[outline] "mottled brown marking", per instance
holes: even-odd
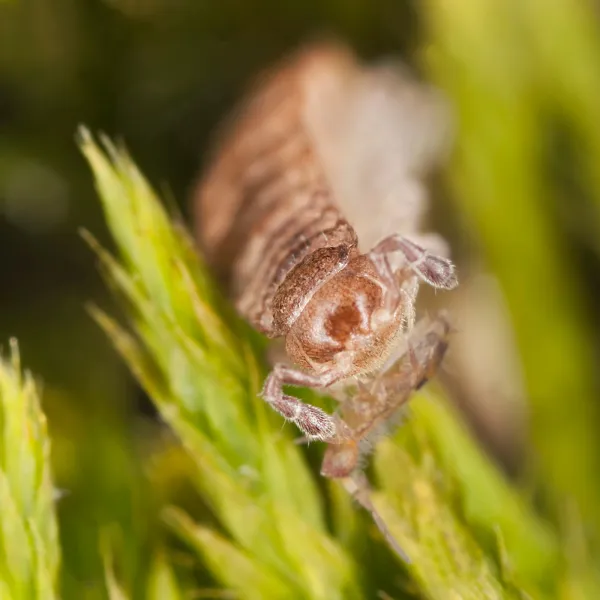
[[[277,335],[285,335],[296,320],[306,305],[312,298],[315,292],[331,278],[348,264],[353,248],[343,245],[331,248],[321,248],[307,256],[288,273],[285,279],[278,288],[273,300],[273,313],[274,317],[273,330]]]
[[[325,332],[342,346],[347,343],[351,336],[356,331],[365,331],[365,328],[361,327],[361,318],[358,308],[355,304],[338,306],[335,310],[329,317],[325,325]]]
[[[342,368],[338,361],[341,350],[351,353],[352,360],[345,368],[344,376],[349,377],[358,373],[376,369],[391,344],[399,332],[399,323],[391,317],[391,322],[374,328],[371,322],[371,318],[374,312],[385,304],[383,287],[377,280],[377,273],[363,256],[356,256],[347,266],[318,289],[290,329],[287,335],[294,341],[288,345],[288,352],[293,360],[301,364],[308,361],[313,369]],[[337,328],[348,327],[340,322],[336,325],[336,313],[358,305],[363,308],[362,323],[352,329],[352,335],[340,340],[341,331],[333,331]],[[356,319],[356,312],[351,318]]]

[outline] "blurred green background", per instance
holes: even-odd
[[[486,449],[562,535],[584,554],[600,542],[600,310],[600,29],[598,4],[581,0],[221,0],[5,0],[0,3],[0,340],[18,337],[23,361],[41,380],[52,440],[55,484],[66,492],[58,504],[63,554],[64,598],[103,597],[104,568],[100,549],[105,545],[118,549],[119,573],[134,597],[144,597],[145,576],[159,532],[158,511],[173,500],[197,515],[203,514],[187,480],[189,464],[103,334],[84,309],[86,301],[112,306],[91,254],[77,232],[83,226],[109,246],[109,236],[87,166],[74,141],[79,123],[124,141],[138,166],[166,198],[182,208],[213,128],[238,97],[252,75],[309,37],[329,32],[348,42],[364,57],[398,54],[444,90],[456,108],[457,140],[451,162],[436,182],[434,221],[451,241],[463,284],[453,299],[438,299],[457,315],[457,341],[443,380],[450,396],[462,409]],[[201,581],[211,579],[175,545],[175,561]]]
[[[101,567],[97,553],[86,550],[97,547],[96,537],[101,528],[115,520],[146,535],[147,502],[141,469],[149,403],[137,389],[105,337],[85,312],[84,302],[107,297],[92,256],[77,232],[83,226],[106,241],[105,226],[89,172],[74,142],[79,123],[125,140],[133,156],[152,182],[165,189],[183,206],[187,189],[198,168],[210,132],[253,74],[310,34],[328,29],[351,37],[368,52],[406,47],[415,39],[416,19],[410,6],[391,1],[372,11],[367,4],[338,2],[198,2],[194,0],[128,0],[115,2],[92,0],[19,0],[0,3],[0,329],[0,339],[19,338],[24,363],[43,379],[46,407],[55,439],[55,469],[58,485],[70,491],[60,504],[68,574],[82,581],[97,578]]]

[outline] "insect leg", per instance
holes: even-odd
[[[388,527],[383,518],[372,503],[371,497],[370,488],[365,476],[356,472],[353,476],[343,479],[342,482],[348,493],[366,510],[370,513],[373,520],[376,525],[393,551],[405,562],[410,564],[410,559],[394,537]]]
[[[387,286],[386,303],[385,308],[396,316],[397,320],[403,321],[405,331],[410,331],[414,325],[416,316],[414,304],[419,286],[419,279],[411,268],[406,265],[396,270],[394,270],[389,260],[390,253],[381,253],[374,251],[370,251],[369,256],[383,281],[387,282]]]
[[[328,445],[323,460],[321,468],[321,475],[333,479],[337,479],[344,478],[351,475],[358,468],[359,454],[359,447],[358,440],[350,438],[342,443]]]
[[[288,385],[312,387],[325,387],[333,383],[340,378],[340,373],[327,373],[315,376],[294,369],[282,364],[277,364],[267,378],[262,391],[262,397],[269,405],[286,419],[295,424],[304,434],[308,440],[317,440],[335,443],[338,440],[345,439],[348,434],[348,429],[342,421],[328,414],[319,408],[303,402],[297,398],[284,394],[282,389],[282,385]]]
[[[427,249],[408,239],[397,234],[385,238],[374,247],[369,254],[374,259],[393,252],[402,252],[407,262],[407,266],[421,279],[436,288],[451,289],[459,285],[456,277],[454,264],[449,259],[430,253]]]

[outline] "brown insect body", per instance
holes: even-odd
[[[320,152],[312,131],[316,125],[325,126],[322,115],[327,113],[316,105],[337,102],[355,86],[365,70],[360,68],[350,53],[338,45],[326,44],[303,50],[268,74],[244,103],[225,136],[215,160],[200,186],[197,198],[197,228],[204,251],[228,282],[238,309],[255,327],[270,337],[286,336],[286,347],[292,360],[306,369],[319,374],[336,369],[338,380],[376,369],[387,356],[390,347],[412,317],[412,308],[418,285],[411,270],[403,280],[367,255],[359,255],[357,234],[341,213],[325,172],[327,152]],[[427,264],[439,267],[448,281],[436,281],[440,287],[452,287],[454,279],[449,264]]]
[[[423,319],[416,326],[410,337],[413,342],[409,345],[409,349],[382,376],[376,377],[366,383],[359,383],[356,391],[344,400],[339,411],[339,417],[352,433],[347,439],[338,444],[330,445],[326,452],[321,471],[324,476],[335,478],[348,477],[356,467],[360,452],[365,444],[369,447],[373,444],[373,437],[386,427],[389,421],[406,402],[413,391],[423,386],[436,372],[447,350],[450,327],[445,315],[439,315],[433,320]]]
[[[277,69],[251,95],[224,135],[219,154],[199,189],[197,223],[202,245],[209,258],[226,279],[240,313],[261,331],[270,336],[285,334],[274,328],[272,306],[274,296],[290,271],[304,259],[319,249],[344,246],[350,251],[357,246],[356,234],[333,201],[332,195],[304,119],[305,98],[302,92],[302,79],[310,79],[310,74],[322,61],[321,53],[314,50]],[[321,269],[336,267],[326,260]],[[279,326],[285,316],[280,314]]]
[[[393,162],[379,145],[379,137],[391,139],[392,157],[403,158],[408,182],[433,161],[434,150],[417,138],[424,120],[405,141],[413,150],[403,155],[394,138],[413,127],[405,105],[394,106],[395,95],[405,94],[415,115],[423,108],[417,83],[394,79],[389,68],[366,68],[341,46],[323,43],[300,51],[264,77],[246,99],[223,135],[212,162],[196,189],[194,203],[198,238],[206,256],[226,283],[241,315],[268,337],[285,336],[287,354],[302,370],[277,363],[265,382],[262,397],[284,417],[297,425],[308,439],[318,439],[330,443],[323,466],[324,476],[347,478],[357,466],[360,444],[436,370],[446,346],[447,324],[443,316],[413,331],[415,298],[421,281],[446,290],[457,285],[452,262],[427,250],[414,237],[422,208],[410,208],[393,224],[409,230],[412,240],[391,231],[366,252],[361,252],[357,234],[336,200],[369,191],[369,175],[380,181],[394,171]],[[388,382],[344,402],[334,417],[281,391],[285,384],[320,388],[380,369],[404,335],[409,346],[384,381]],[[392,132],[379,127],[361,155],[359,133],[348,133],[356,106],[371,106],[377,99],[392,117]],[[354,222],[359,225],[371,199],[367,196],[354,202]],[[362,491],[356,498],[378,518]],[[385,231],[378,226],[364,237]],[[402,125],[401,131],[393,131],[394,124]],[[374,218],[386,221],[384,213]]]
[[[314,289],[310,300],[286,333],[286,348],[289,355],[297,364],[312,372],[323,373],[333,370],[339,373],[339,380],[376,370],[387,357],[396,340],[403,330],[403,319],[412,301],[411,290],[406,290],[406,296],[398,295],[397,290],[389,290],[369,258],[364,255],[357,255],[325,284]]]

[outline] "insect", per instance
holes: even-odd
[[[358,465],[361,443],[407,399],[409,394],[434,373],[443,355],[449,327],[444,316],[415,326],[415,301],[420,283],[446,290],[458,285],[453,262],[422,245],[417,237],[390,233],[362,252],[354,223],[349,222],[340,199],[364,188],[370,174],[380,181],[380,165],[391,158],[378,147],[381,137],[393,139],[403,131],[376,130],[356,133],[354,116],[380,104],[410,125],[411,116],[395,108],[395,93],[419,89],[397,79],[390,67],[365,68],[346,48],[330,42],[305,47],[264,75],[251,90],[221,134],[221,140],[194,194],[196,229],[202,249],[231,292],[239,313],[269,338],[284,337],[287,354],[295,366],[276,363],[263,385],[262,397],[276,411],[299,428],[306,439],[329,443],[321,472],[328,477],[346,478],[356,498],[377,516],[359,492],[358,479],[348,479]],[[371,378],[373,385],[343,402],[337,414],[331,415],[282,391],[284,385],[326,388],[378,372],[392,353],[403,343],[405,350],[385,378]],[[425,163],[429,161],[426,145],[412,145]],[[358,201],[363,214],[374,198],[366,196]],[[413,103],[417,112],[420,106],[418,93]],[[346,176],[357,185],[349,189]],[[358,135],[363,136],[364,144],[355,142]],[[386,215],[370,215],[385,221]]]

